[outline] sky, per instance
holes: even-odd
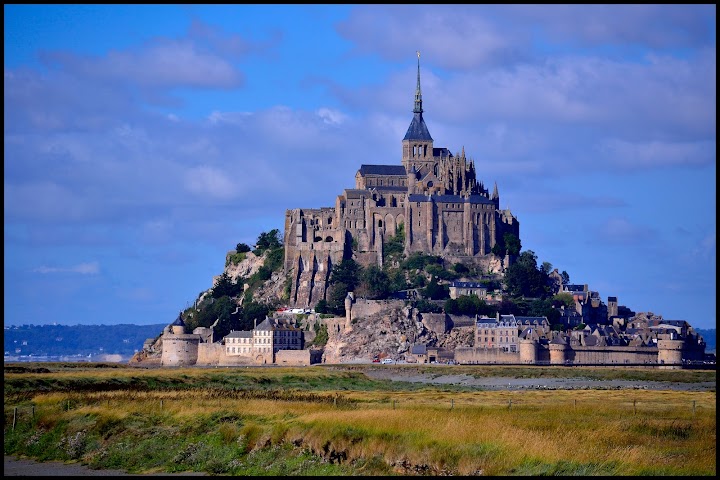
[[[330,207],[345,188],[354,188],[354,177],[361,164],[401,165],[401,142],[412,119],[419,50],[424,118],[436,146],[467,153],[486,187],[497,182],[501,208],[509,208],[519,221],[522,248],[569,275],[571,283],[583,284],[637,312],[652,312],[666,319],[686,320],[696,328],[716,328],[716,5],[13,5],[4,6],[4,326],[31,324],[155,324],[172,322],[224,269],[225,255],[239,243],[254,244],[260,233],[283,228],[286,209]]]

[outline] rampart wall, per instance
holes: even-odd
[[[166,366],[180,366],[195,365],[198,358],[198,348],[200,341],[200,336],[192,334],[172,334],[168,333],[163,335],[163,346],[161,358],[161,365]]]
[[[310,350],[280,350],[275,355],[275,364],[280,365],[294,366],[301,365],[311,365],[311,355]]]

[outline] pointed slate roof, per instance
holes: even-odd
[[[413,113],[414,113],[413,119],[403,140],[414,140],[433,141],[433,140],[423,119],[422,115],[423,111],[422,106],[422,98],[420,80],[419,51],[418,53],[418,61],[417,84],[416,88]]]
[[[422,113],[415,113],[405,136],[402,140],[414,140],[433,141],[433,140],[425,123],[422,116]]]
[[[176,320],[172,323],[171,322],[171,326],[183,326],[184,328],[185,324],[184,321],[182,319],[182,311],[178,316]]]
[[[267,316],[262,322],[255,327],[255,330],[272,330],[273,326],[269,318]]]

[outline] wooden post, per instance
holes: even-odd
[[[693,400],[693,405],[692,409],[693,413],[693,416],[695,416],[696,410],[696,402],[697,401]]]
[[[636,400],[633,400],[634,414],[635,416],[637,412],[636,407]]]
[[[35,411],[35,407],[36,406],[32,405],[32,417],[34,420]]]
[[[577,399],[574,399],[574,407],[576,410],[577,406]]]
[[[12,430],[14,431],[15,429],[17,413],[17,407],[14,407],[13,412],[13,419]]]
[[[160,403],[160,408],[162,411],[163,407],[163,401],[161,398]]]
[[[451,399],[451,411],[454,407],[454,399]]]

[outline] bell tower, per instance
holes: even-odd
[[[420,78],[420,53],[418,50],[417,82],[414,100],[413,118],[405,136],[402,142],[402,163],[406,171],[410,171],[410,166],[415,165],[417,169],[423,173],[426,173],[433,163],[433,140],[423,119],[422,96]]]

